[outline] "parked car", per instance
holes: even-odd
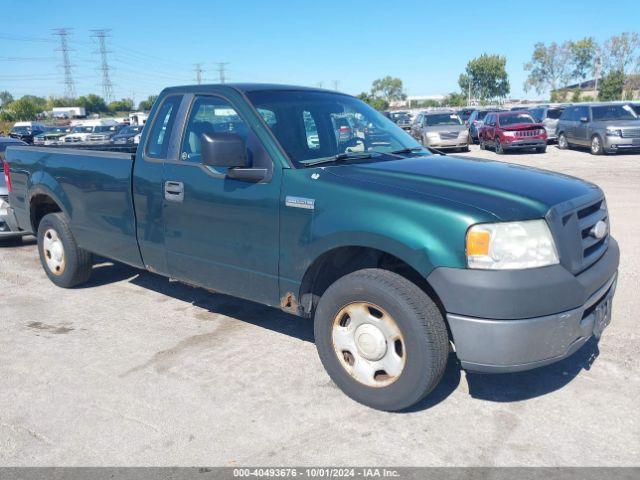
[[[583,104],[567,107],[560,117],[557,129],[558,133],[558,147],[562,149],[573,147],[589,147],[592,154],[599,155],[606,153],[613,153],[628,150],[640,149],[640,118],[629,105],[617,103],[595,103],[593,104]]]
[[[33,144],[34,140],[34,137],[44,132],[46,127],[42,124],[37,122],[28,122],[16,122],[10,131],[9,137],[23,141],[26,143]]]
[[[557,140],[557,127],[560,117],[566,106],[561,105],[553,106],[546,105],[544,106],[539,106],[531,108],[528,111],[534,118],[538,122],[542,123],[547,133],[547,140],[548,142]]]
[[[54,127],[46,127],[44,132],[34,137],[34,145],[52,145],[59,144],[62,137],[72,132],[72,127],[68,126],[56,126]]]
[[[411,131],[412,136],[421,142],[424,146],[440,149],[456,149],[460,151],[469,151],[469,139],[467,127],[463,123],[457,113],[450,111],[432,111],[419,114],[412,126]]]
[[[29,232],[22,231],[17,226],[12,212],[9,212],[8,181],[8,165],[5,169],[5,162],[4,164],[5,151],[8,146],[27,145],[27,143],[20,140],[9,137],[0,136],[0,168],[4,172],[0,176],[0,242],[9,238],[14,238],[23,236]]]
[[[101,143],[110,142],[113,137],[119,133],[123,129],[127,127],[123,124],[116,124],[114,125],[104,125],[96,126],[93,132],[86,139],[87,142]]]
[[[473,144],[474,143],[478,142],[478,133],[479,129],[483,124],[484,119],[489,112],[494,112],[501,111],[498,109],[477,109],[472,112],[469,118],[467,123],[469,132],[469,142]]]
[[[462,121],[465,125],[468,125],[468,120],[471,115],[475,109],[473,108],[463,108],[458,110],[458,115]]]
[[[142,132],[144,125],[131,125],[123,128],[117,133],[111,137],[111,142],[116,145],[127,144],[134,144],[136,135]]]
[[[393,122],[401,128],[405,130],[411,130],[412,121],[409,113],[404,111],[398,112],[391,112],[390,117]]]
[[[105,119],[106,120],[99,119],[97,120],[92,120],[84,121],[80,124],[73,127],[71,133],[60,138],[60,141],[64,143],[75,143],[88,141],[92,135],[107,135],[111,132],[113,132],[112,127],[114,128],[118,125],[117,121]],[[95,138],[100,138],[96,136]]]
[[[451,351],[469,371],[504,372],[525,370],[565,359],[593,337],[599,338],[610,321],[619,260],[618,244],[609,233],[609,215],[601,188],[577,178],[505,163],[431,154],[402,129],[356,97],[312,88],[255,84],[180,86],[163,90],[154,105],[136,154],[64,149],[52,152],[35,147],[8,148],[6,171],[12,183],[9,202],[20,227],[37,231],[39,257],[45,273],[55,285],[68,289],[90,279],[93,254],[218,292],[277,307],[294,315],[314,319],[314,337],[320,359],[335,384],[356,401],[383,410],[403,410],[427,396],[441,380]],[[358,114],[388,139],[387,144],[354,153],[337,141],[332,116],[339,112]],[[310,148],[303,126],[306,111],[315,119],[320,148]],[[239,113],[232,133],[218,117],[231,110]],[[268,125],[260,115],[271,110],[276,121]],[[221,382],[230,373],[220,368]],[[282,376],[297,373],[283,367]],[[81,302],[84,289],[74,291]]]
[[[492,112],[488,113],[479,131],[479,140],[481,149],[493,148],[497,154],[502,154],[511,150],[532,149],[539,153],[546,153],[547,143],[547,135],[543,124],[538,122],[526,111],[508,111],[504,112]]]

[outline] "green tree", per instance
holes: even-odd
[[[133,101],[130,99],[120,99],[122,100],[110,102],[108,106],[108,110],[113,113],[118,112],[129,112],[133,110]]]
[[[8,112],[11,119],[17,121],[35,120],[36,116],[44,110],[44,106],[46,106],[46,100],[42,98],[28,95],[26,95],[4,107]]]
[[[138,109],[142,111],[147,111],[151,110],[152,107],[158,97],[157,95],[150,95],[146,100],[142,100],[139,104]]]
[[[403,90],[403,83],[401,79],[388,76],[376,80],[372,83],[371,94],[374,97],[383,99],[387,102],[402,100],[406,98],[406,96]]]
[[[473,97],[478,99],[483,103],[492,99],[502,98],[509,94],[510,90],[510,86],[506,69],[506,58],[498,55],[484,54],[468,62],[464,73],[459,77],[459,84],[463,92],[470,92]]]
[[[445,97],[441,102],[443,106],[460,107],[467,105],[467,97],[464,93],[460,93],[452,92]]]
[[[7,91],[1,91],[0,94],[0,106],[4,106],[14,101],[14,99],[12,95]]]
[[[626,32],[616,36],[612,36],[604,43],[602,51],[602,63],[606,71],[610,72],[617,71],[621,71],[625,76],[629,67],[640,67],[640,56],[639,52],[640,46],[640,35],[635,32]]]
[[[361,100],[368,104],[373,108],[380,111],[386,110],[390,104],[382,98],[378,97],[373,97],[375,96],[365,92],[361,92],[357,97]]]
[[[530,73],[524,84],[525,92],[533,88],[539,94],[548,90],[554,90],[566,86],[571,78],[571,42],[566,42],[560,45],[554,42],[547,45],[541,42],[535,44],[531,60],[524,65],[524,69]]]
[[[613,70],[602,78],[599,89],[598,98],[601,101],[610,101],[621,100],[622,98],[625,81],[625,73],[621,70]]]
[[[61,107],[69,107],[76,106],[77,99],[73,99],[62,97],[56,97],[50,96],[47,101],[47,109],[50,110],[54,108]]]
[[[570,61],[572,69],[571,76],[579,80],[583,80],[594,71],[594,63],[597,51],[597,45],[592,37],[586,37],[578,41],[570,42],[569,47],[571,56]]]
[[[75,106],[84,107],[88,114],[92,113],[96,113],[107,112],[108,110],[107,106],[104,99],[98,95],[92,94],[88,94],[87,96],[83,96],[79,97],[75,100]]]

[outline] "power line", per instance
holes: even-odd
[[[195,64],[196,82],[198,85],[202,84],[202,74],[203,72],[202,65],[201,63],[197,63]]]
[[[229,64],[229,62],[219,62],[217,63],[218,67],[219,77],[219,82],[222,84],[226,83],[225,82],[225,66]]]
[[[113,96],[113,85],[111,81],[109,72],[110,68],[107,56],[109,52],[106,47],[106,38],[110,37],[110,33],[111,29],[97,29],[95,30],[91,30],[93,33],[92,38],[97,38],[99,45],[99,51],[101,58],[101,64],[100,69],[102,72],[102,83],[103,97],[107,103],[111,101]]]
[[[55,29],[53,35],[59,37],[60,46],[55,50],[61,52],[62,56],[64,73],[65,95],[66,98],[75,98],[75,85],[72,74],[72,67],[69,55],[68,36],[71,29],[61,28],[58,29]]]

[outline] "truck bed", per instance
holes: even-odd
[[[132,196],[132,173],[133,163],[132,154],[92,149],[29,146],[8,148],[6,156],[12,167],[13,200],[12,205],[21,228],[31,230],[29,202],[33,196],[40,194],[50,195],[68,216],[79,246],[100,255],[136,266],[142,266],[135,230],[136,224]],[[31,188],[31,184],[36,184],[37,188]],[[28,191],[30,198],[26,198]]]

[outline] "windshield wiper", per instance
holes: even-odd
[[[389,152],[392,154],[407,154],[423,150],[423,147],[409,147],[405,148]]]
[[[306,166],[313,166],[326,163],[340,163],[344,162],[348,160],[357,159],[365,159],[370,158],[374,155],[371,153],[347,152],[343,152],[333,156],[312,161],[302,163]]]

